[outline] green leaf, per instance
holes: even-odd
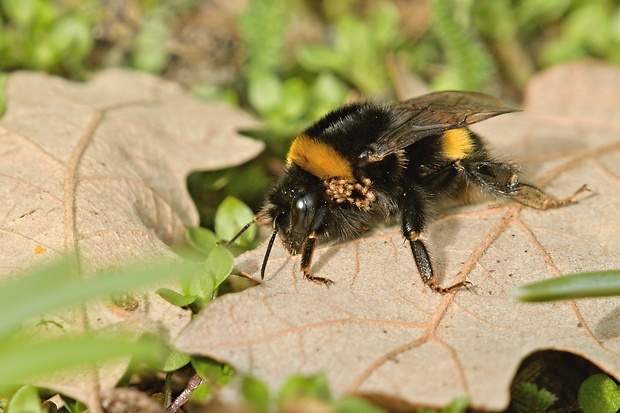
[[[59,58],[50,42],[50,39],[46,38],[41,38],[31,44],[28,50],[27,64],[31,67],[38,70],[47,70],[59,62]]]
[[[538,57],[541,65],[545,66],[549,66],[563,62],[575,60],[580,58],[584,58],[588,55],[582,45],[566,38],[559,38],[548,42],[542,47]]]
[[[608,376],[603,374],[595,374],[586,379],[581,385],[578,392],[578,398],[579,404],[585,413],[616,413],[620,408],[620,391],[617,384]]]
[[[8,79],[9,75],[8,74],[4,72],[0,72],[0,118],[3,116],[6,110],[7,106],[6,86]]]
[[[399,34],[400,26],[400,17],[397,9],[393,4],[385,2],[387,3],[380,3],[373,9],[374,17],[372,24],[373,41],[377,48],[387,50],[397,38]]]
[[[247,403],[258,413],[267,413],[269,410],[269,404],[270,400],[269,395],[269,390],[265,384],[257,379],[249,376],[244,376],[242,383],[242,393]]]
[[[442,413],[465,413],[469,405],[470,401],[468,397],[461,397],[453,400],[449,405],[442,409]]]
[[[205,357],[191,357],[191,364],[198,375],[204,379],[219,385],[223,385],[227,383],[232,379],[234,372],[230,366]]]
[[[7,413],[43,413],[40,399],[37,391],[34,387],[28,386],[23,386],[14,395],[8,405],[7,409]]]
[[[82,402],[71,399],[62,395],[61,394],[61,398],[64,404],[65,408],[70,413],[81,413],[87,410],[87,408]]]
[[[211,277],[213,281],[213,287],[215,291],[231,273],[234,267],[234,258],[228,249],[220,245],[216,245],[205,261],[205,267],[207,276]]]
[[[229,195],[220,205],[217,210],[215,217],[215,232],[220,239],[229,240],[233,238],[245,225],[254,219],[254,214],[248,206],[238,199]],[[248,228],[234,243],[249,249],[256,236],[257,231],[256,224]]]
[[[322,45],[301,44],[297,51],[296,56],[301,65],[308,70],[316,72],[326,70],[340,72],[344,71],[344,68],[346,61],[341,55],[330,48]]]
[[[211,231],[207,229],[200,227],[189,227],[186,232],[186,239],[189,245],[197,251],[203,253],[205,257],[209,255],[214,246],[217,244],[218,240],[217,236]]]
[[[191,304],[196,301],[197,297],[196,295],[186,295],[182,294],[170,289],[166,288],[159,288],[156,292],[163,298],[172,304],[178,307],[185,307]]]
[[[387,411],[376,406],[369,402],[361,398],[345,396],[339,399],[332,403],[333,410],[337,413],[382,413]]]
[[[309,89],[305,82],[300,77],[294,77],[286,80],[283,85],[283,95],[279,107],[279,114],[285,119],[295,120],[301,118],[308,108],[310,97]]]
[[[518,20],[517,24],[524,26],[542,25],[543,23],[560,19],[568,10],[573,2],[572,0],[549,0],[542,2],[539,0],[522,0],[519,2],[514,4],[514,7]]]
[[[312,95],[312,99],[310,107],[311,111],[310,115],[313,119],[317,119],[323,116],[335,107],[342,105],[346,98],[348,91],[348,87],[330,72],[321,72],[312,86],[311,95]]]
[[[131,356],[140,361],[150,363],[160,363],[169,351],[166,345],[158,340],[145,338],[137,341],[129,338],[105,338],[95,337],[91,334],[50,340],[42,340],[35,342],[31,338],[27,340],[18,340],[10,345],[3,346],[0,355],[0,387],[23,382],[35,376],[50,374],[62,369],[94,363],[126,356]]]
[[[290,377],[282,386],[280,389],[278,397],[278,402],[280,406],[284,406],[288,401],[299,398],[310,398],[319,399],[325,401],[329,401],[331,396],[325,375],[321,374],[311,376],[306,376],[298,375]]]
[[[183,367],[189,363],[191,359],[188,355],[173,350],[169,352],[163,363],[153,366],[158,370],[164,372],[172,372],[177,370]]]
[[[598,297],[620,295],[620,270],[611,270],[576,274],[552,278],[528,284],[517,288],[513,290],[513,296],[522,301],[534,302],[558,300],[564,300],[591,297]]]
[[[248,73],[261,72],[274,72],[280,64],[283,56],[283,49],[287,38],[286,31],[289,20],[286,10],[286,3],[279,0],[251,0],[244,12],[239,15],[237,23],[244,47],[248,56],[246,64]]]
[[[73,15],[69,15],[57,21],[47,34],[49,45],[57,56],[77,60],[84,58],[92,49],[94,45],[94,40],[91,31],[91,25],[83,16]]]
[[[248,80],[248,98],[251,105],[261,114],[268,114],[272,112],[276,112],[282,101],[283,95],[283,85],[281,80],[274,74],[267,72],[252,72]]]
[[[168,61],[168,55],[166,45],[170,37],[169,29],[164,22],[154,19],[144,21],[136,39],[132,53],[132,60],[135,67],[141,70],[153,73],[159,73],[164,69]]]
[[[128,265],[122,268],[101,273],[96,277],[84,279],[78,276],[75,261],[66,259],[60,262],[41,268],[35,269],[16,280],[0,285],[0,303],[6,310],[0,320],[0,340],[18,329],[24,321],[33,316],[82,302],[85,300],[107,295],[124,292],[129,289],[158,282],[165,279],[186,278],[192,275],[196,269],[196,265],[188,262],[166,262],[161,259],[151,259],[155,262],[149,266],[136,267]]]
[[[24,27],[29,26],[33,22],[37,15],[42,2],[41,0],[2,0],[2,9],[12,23],[13,21],[16,25]]]
[[[208,381],[205,381],[195,388],[190,397],[190,400],[200,403],[205,402],[213,393],[212,387]]]
[[[464,25],[457,20],[457,16],[469,14],[473,2],[463,2],[452,0],[431,0],[430,5],[434,20],[433,30],[445,52],[449,65],[446,70],[450,73],[439,76],[434,81],[434,87],[448,89],[480,90],[484,88],[493,72],[493,59],[482,43],[476,37],[471,25]]]
[[[198,272],[186,282],[182,283],[182,289],[184,294],[177,295],[172,292],[162,289],[165,295],[176,303],[188,305],[194,303],[194,310],[199,310],[206,306],[216,295],[217,289],[226,279],[230,274],[234,267],[234,258],[228,249],[220,245],[216,245],[211,251],[204,263],[203,270]],[[182,298],[183,296],[189,298]]]
[[[207,275],[204,270],[195,274],[189,281],[182,284],[182,288],[185,295],[195,297],[195,298],[192,304],[198,310],[203,308],[211,301],[214,296],[216,291],[213,277]]]

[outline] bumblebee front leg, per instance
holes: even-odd
[[[414,190],[407,193],[405,197],[402,220],[402,231],[405,238],[409,241],[412,253],[417,267],[423,282],[432,290],[439,293],[446,293],[454,289],[469,285],[467,281],[456,283],[448,287],[442,287],[437,284],[436,277],[428,251],[425,245],[419,237],[424,228],[426,219],[420,195]]]
[[[312,261],[312,258],[318,236],[317,234],[324,222],[328,213],[327,207],[323,205],[317,212],[312,221],[309,232],[302,248],[301,265],[301,270],[305,279],[311,281],[329,286],[334,283],[331,280],[323,277],[315,276],[310,274],[310,269]]]
[[[316,232],[312,231],[308,236],[304,244],[302,252],[301,261],[301,268],[303,275],[305,279],[311,281],[329,286],[334,283],[331,280],[323,277],[315,276],[310,274],[310,270],[312,259],[313,254],[316,242],[317,236]]]
[[[498,162],[483,160],[485,161],[464,162],[458,163],[455,167],[465,173],[469,181],[477,182],[481,187],[495,194],[508,197],[526,206],[540,210],[558,208],[570,204],[577,195],[588,190],[586,184],[581,187],[570,196],[559,200],[554,199],[550,196],[540,189],[532,185],[520,182],[517,174],[515,168],[509,165]]]

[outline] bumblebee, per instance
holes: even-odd
[[[541,210],[560,207],[570,203],[577,194],[585,190],[585,185],[568,198],[555,200],[537,187],[520,181],[516,166],[493,157],[487,150],[480,136],[469,129],[469,125],[503,114],[515,111],[494,98],[481,93],[448,91],[433,93],[393,104],[382,104],[370,102],[353,103],[336,109],[306,129],[291,143],[282,177],[269,191],[264,205],[253,221],[247,224],[230,243],[253,223],[274,225],[261,270],[263,279],[272,246],[277,233],[291,254],[301,254],[301,271],[305,279],[328,285],[333,281],[310,273],[313,252],[317,243],[330,240],[343,240],[359,237],[377,223],[400,221],[402,234],[409,244],[422,281],[435,292],[444,293],[470,283],[463,281],[447,287],[439,286],[429,253],[421,237],[427,224],[431,207],[443,201],[468,199],[475,192],[511,199],[526,206]]]

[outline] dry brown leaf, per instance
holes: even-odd
[[[7,277],[32,265],[50,260],[68,251],[77,251],[80,269],[85,273],[115,266],[127,259],[153,255],[174,256],[169,246],[183,240],[185,227],[199,225],[198,214],[186,189],[185,176],[192,170],[214,169],[240,164],[262,151],[262,144],[237,134],[236,129],[254,127],[257,123],[247,115],[223,105],[199,103],[175,85],[150,75],[121,70],[109,70],[99,74],[83,85],[43,74],[23,72],[11,75],[7,88],[9,107],[0,124],[0,231],[0,278]],[[140,297],[131,309],[107,302],[89,307],[87,326],[98,329],[121,323],[132,325],[132,329],[165,331],[173,338],[189,320],[188,313],[151,294],[145,298]],[[87,381],[72,372],[66,380],[57,380],[47,385],[75,398],[87,400]],[[47,316],[61,326],[65,332],[84,328],[79,314]],[[99,388],[104,389],[114,385],[123,369],[100,373]]]
[[[438,218],[428,229],[429,245],[444,286],[467,278],[474,286],[445,296],[430,292],[420,281],[408,246],[396,228],[383,229],[359,240],[319,249],[311,270],[336,282],[330,288],[303,280],[299,272],[299,256],[290,257],[280,245],[274,249],[264,284],[237,294],[228,294],[214,301],[181,335],[175,344],[181,351],[213,357],[231,364],[239,371],[265,380],[275,389],[291,374],[325,372],[335,394],[350,393],[377,395],[418,405],[442,406],[459,396],[469,396],[474,408],[496,410],[507,407],[510,383],[521,361],[529,354],[540,349],[565,350],[587,358],[618,379],[620,375],[620,298],[609,298],[532,305],[514,301],[510,290],[525,283],[572,272],[620,268],[620,224],[617,213],[620,199],[620,70],[595,64],[574,64],[553,69],[538,76],[528,89],[528,99],[524,112],[484,122],[476,128],[503,152],[512,153],[528,164],[531,176],[554,196],[567,196],[586,182],[594,191],[567,208],[541,212],[513,204],[481,205],[458,209]],[[264,247],[239,258],[238,267],[256,275],[264,254]]]

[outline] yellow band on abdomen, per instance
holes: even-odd
[[[446,131],[442,137],[442,150],[444,155],[451,160],[459,160],[468,156],[474,150],[474,144],[469,130],[465,127]]]
[[[306,135],[302,134],[297,137],[293,142],[289,150],[287,157],[287,163],[296,165],[317,177],[324,180],[335,177],[340,177],[350,180],[354,180],[353,170],[351,165],[346,158],[332,147],[326,143],[314,139]]]

